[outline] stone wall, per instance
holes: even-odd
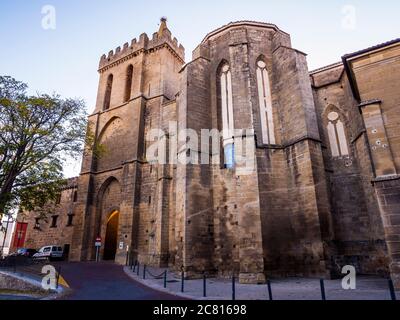
[[[41,286],[41,282],[36,280],[28,279],[24,278],[23,276],[19,276],[2,272],[0,272],[0,291],[5,290],[13,292],[21,293],[25,293],[28,295],[37,295],[41,296],[42,295],[48,294],[51,292],[44,290]]]
[[[331,261],[334,274],[340,274],[341,268],[345,265],[350,264],[355,266],[358,272],[366,274],[387,273],[387,252],[382,223],[373,188],[371,184],[372,176],[368,148],[365,144],[363,120],[351,91],[349,82],[342,63],[339,63],[311,73],[311,77],[317,110],[319,127],[323,144],[324,161],[326,166],[326,173],[329,183],[329,189],[333,230],[333,243]],[[330,149],[327,128],[329,112],[337,112],[340,116],[345,125],[346,137],[350,152],[349,156],[333,157]]]
[[[171,35],[164,21],[159,31],[150,40],[146,34],[101,58],[99,69],[100,75],[97,104],[94,113],[88,118],[98,141],[106,147],[106,153],[98,160],[88,152],[83,159],[81,174],[73,188],[64,191],[59,213],[60,229],[45,229],[41,234],[33,232],[31,219],[28,228],[28,242],[37,245],[51,241],[71,244],[71,260],[90,260],[95,258],[94,240],[98,235],[105,239],[107,218],[115,211],[119,211],[116,263],[124,264],[128,254],[142,263],[182,270],[189,277],[198,277],[204,271],[222,276],[238,275],[241,283],[262,283],[269,276],[330,276],[340,274],[343,265],[354,264],[360,274],[388,274],[389,268],[398,286],[399,262],[399,181],[397,173],[400,168],[399,92],[399,51],[397,42],[344,58],[344,63],[338,63],[309,73],[305,54],[291,47],[291,37],[273,24],[244,21],[229,24],[209,33],[193,53],[192,61],[184,65],[184,50]],[[250,137],[234,136],[235,144],[245,139],[251,144],[255,170],[247,171],[242,163],[229,170],[219,161],[223,158],[221,145],[219,153],[181,142],[176,146],[167,144],[178,140],[175,131],[169,132],[169,123],[175,120],[178,129],[194,129],[201,138],[201,129],[222,130],[222,112],[219,73],[223,64],[228,64],[232,75],[232,104],[235,129],[251,130]],[[275,140],[274,144],[264,144],[257,69],[259,60],[265,62],[271,93],[271,103]],[[343,125],[341,147],[346,146],[348,153],[336,156],[328,133],[329,115],[334,112]],[[154,162],[148,157],[154,142],[146,139],[153,129],[162,129],[155,138],[166,143],[168,165]],[[175,156],[210,160],[210,164],[184,164],[171,161]],[[113,79],[109,108],[104,109],[108,79],[112,73]],[[64,227],[67,213],[72,211],[74,216],[74,227]],[[131,67],[133,71],[132,84],[127,92],[127,75]],[[70,203],[71,193],[77,191],[76,202]]]
[[[398,76],[400,68],[400,41],[398,39],[356,53],[344,56],[343,60],[348,70],[354,95],[359,102],[358,106],[365,126],[365,140],[368,146],[372,175],[371,180],[374,186],[388,251],[389,264],[391,275],[397,288],[400,288],[400,237],[399,233],[400,221],[399,217],[400,185],[399,173],[400,167],[400,151],[399,108],[400,94],[398,89],[400,85],[400,80]]]
[[[74,228],[78,222],[77,218],[74,214],[74,210],[77,204],[77,179],[75,178],[69,180],[66,188],[62,190],[59,200],[54,203],[48,205],[45,211],[46,215],[44,216],[37,212],[23,212],[18,217],[18,222],[28,223],[26,237],[24,248],[32,248],[38,250],[43,246],[54,245],[63,247],[72,245],[72,236]],[[53,227],[53,217],[57,217],[56,225]],[[13,248],[15,251],[17,248]]]

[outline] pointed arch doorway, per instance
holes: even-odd
[[[119,211],[113,211],[115,212],[111,213],[107,221],[106,230],[106,234],[105,238],[104,249],[103,260],[115,260],[116,253],[117,249],[118,223],[119,225]]]

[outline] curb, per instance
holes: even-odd
[[[141,279],[133,274],[129,267],[124,266],[123,269],[125,273],[129,277],[135,281],[147,287],[160,292],[165,293],[181,298],[192,300],[210,300],[206,298],[201,299],[201,298],[188,295],[167,289],[160,285],[151,283],[152,282]]]
[[[38,280],[28,276],[28,275],[20,273],[15,273],[4,271],[0,271],[0,274],[2,274],[24,282],[29,284],[34,287],[38,288],[41,292],[45,293],[46,291],[42,289],[42,285],[41,281]],[[64,288],[61,284],[56,290],[52,290],[48,292],[50,294],[44,298],[39,300],[52,300],[57,299],[67,294],[68,292],[68,288]]]

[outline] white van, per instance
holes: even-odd
[[[62,247],[56,246],[45,246],[40,249],[33,257],[34,260],[51,260],[62,259],[63,257],[63,251]]]

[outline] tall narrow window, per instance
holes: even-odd
[[[111,96],[113,81],[113,76],[114,75],[110,74],[107,79],[106,90],[105,89],[104,106],[103,110],[108,110],[110,107],[111,100]]]
[[[272,106],[272,102],[270,85],[268,73],[265,62],[260,59],[257,63],[257,80],[259,97],[260,113],[260,117],[262,133],[262,140],[264,144],[276,144],[276,141],[274,131],[274,127]]]
[[[343,123],[340,118],[339,114],[336,112],[330,112],[328,115],[328,123],[327,127],[328,135],[330,146],[332,156],[335,157],[348,156],[349,154],[348,146],[346,138],[345,131]]]
[[[73,226],[73,224],[74,214],[68,214],[67,227]]]
[[[232,78],[229,64],[225,63],[221,68],[219,77],[220,85],[221,108],[222,122],[223,140],[223,144],[225,163],[225,167],[229,169],[234,167],[235,158],[234,157],[234,125],[233,108],[232,85]]]
[[[76,201],[77,203],[78,195],[77,191],[74,191],[73,196],[73,200],[74,204]]]
[[[126,79],[125,88],[125,92],[124,101],[127,102],[131,99],[132,82],[133,74],[133,67],[134,66],[130,65],[129,66],[127,69]]]
[[[35,218],[35,222],[34,227],[35,230],[40,230],[40,218]]]
[[[57,228],[57,226],[58,216],[52,216],[52,219],[51,228]]]

